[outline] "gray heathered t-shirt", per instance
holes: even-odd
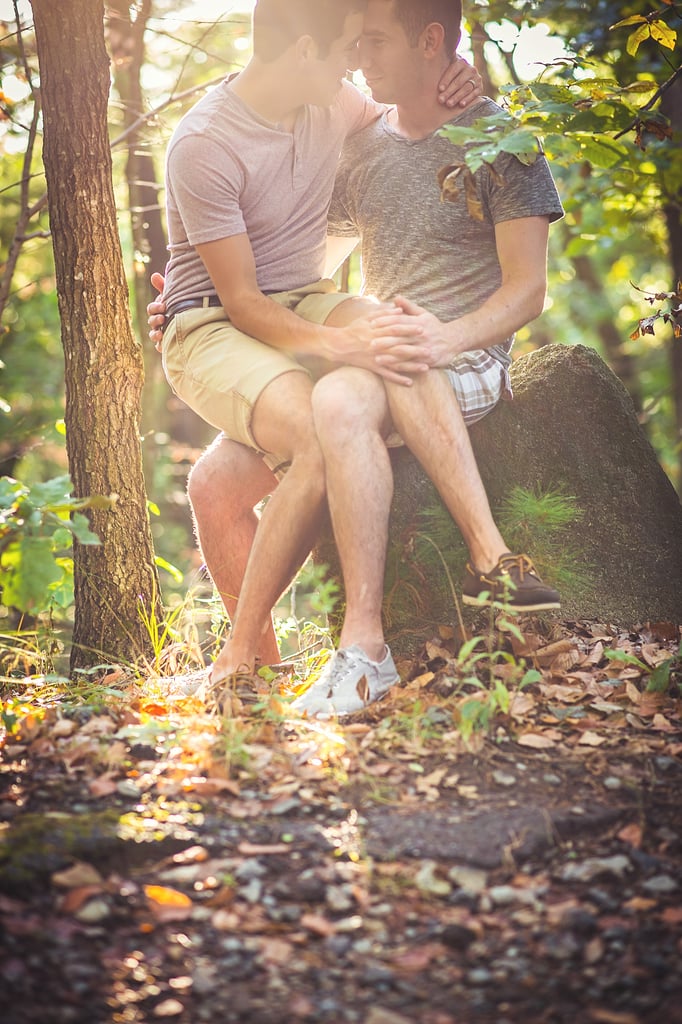
[[[486,166],[475,173],[476,192],[483,209],[484,221],[475,220],[469,213],[463,187],[456,202],[441,202],[437,173],[442,167],[464,161],[464,149],[435,134],[423,140],[408,140],[390,127],[385,116],[348,140],[343,150],[330,211],[329,234],[361,235],[362,246],[363,292],[387,300],[400,292],[446,322],[475,310],[501,285],[501,273],[496,250],[494,228],[497,223],[518,218],[545,215],[553,222],[563,216],[563,208],[544,156],[527,167],[512,155],[502,155],[494,163],[499,181]],[[451,121],[452,125],[468,125],[479,118],[500,113],[500,107],[485,96]],[[487,351],[507,366],[513,338]]]
[[[166,161],[167,216],[171,258],[167,266],[165,296],[168,306],[183,300],[217,294],[214,286],[194,246],[247,232],[256,260],[258,285],[263,292],[291,290],[316,281],[322,276],[328,211],[338,159],[346,136],[367,126],[383,110],[346,81],[332,107],[303,106],[299,113],[292,133],[262,119],[236,95],[226,81],[202,98],[181,120],[170,141]]]

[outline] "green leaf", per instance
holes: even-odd
[[[627,149],[610,139],[603,137],[598,139],[582,136],[580,140],[582,156],[598,167],[609,168],[614,166],[627,157]]]
[[[2,575],[2,598],[4,603],[24,612],[38,612],[46,609],[46,595],[51,586],[61,581],[63,572],[54,561],[51,538],[29,535],[25,535],[15,542],[3,556],[1,564],[4,571]]]
[[[155,556],[155,564],[169,573],[176,583],[182,583],[184,576],[182,572],[175,566],[160,556]]]
[[[487,133],[477,130],[472,127],[463,127],[447,126],[440,130],[439,134],[445,137],[454,145],[470,145],[475,142],[478,143],[487,142],[488,138]]]
[[[73,534],[80,543],[85,545],[98,546],[101,544],[100,538],[91,530],[90,523],[86,516],[77,512],[73,514],[70,523],[70,527]]]
[[[626,651],[611,649],[604,650],[604,657],[611,661],[616,661],[625,664],[635,666],[648,673],[649,669],[647,665],[635,656]]]
[[[515,155],[524,165],[528,166],[535,162],[539,154],[539,149],[537,138],[533,133],[520,129],[507,135],[500,140],[499,147],[502,151]]]
[[[482,637],[473,637],[463,643],[457,655],[457,660],[460,664],[467,661],[475,649],[482,641]]]
[[[62,506],[68,503],[72,486],[69,475],[62,475],[41,483],[32,484],[30,494],[32,503],[36,506]]]

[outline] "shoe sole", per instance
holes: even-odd
[[[369,708],[381,701],[390,693],[394,686],[401,682],[399,674],[386,690],[377,697],[361,707],[353,711],[333,711],[327,714],[325,711],[310,714],[306,709],[298,709],[294,707],[295,701],[290,707],[300,718],[304,715],[310,719],[323,720],[328,721],[334,719],[342,719],[362,714]]]
[[[400,682],[400,676],[397,676],[396,678],[385,691],[362,707],[354,711],[346,711],[336,712],[336,717],[340,719],[364,713],[369,708],[378,703],[386,697],[390,693],[394,686]]]
[[[561,606],[560,602],[539,602],[521,605],[512,603],[463,595],[462,600],[464,604],[477,607],[496,607],[507,611],[528,612],[550,610],[560,610]]]

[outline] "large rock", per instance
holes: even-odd
[[[501,404],[495,411],[470,429],[482,476],[496,517],[514,485],[541,493],[560,490],[574,497],[578,515],[553,540],[556,561],[563,563],[562,577],[556,581],[562,591],[562,619],[594,619],[628,627],[648,621],[682,622],[682,505],[641,429],[627,390],[592,348],[552,345],[518,359],[511,368],[515,401]],[[398,651],[413,649],[415,638],[455,619],[453,589],[458,593],[465,554],[458,530],[441,514],[426,522],[421,512],[440,503],[436,492],[420,466],[405,448],[393,453],[395,482],[386,583],[385,615],[388,634]],[[316,554],[339,574],[334,548],[328,537]],[[548,581],[552,579],[552,564],[542,565]]]

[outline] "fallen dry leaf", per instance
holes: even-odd
[[[144,893],[147,898],[149,907],[157,921],[168,922],[186,920],[193,912],[194,906],[192,900],[185,894],[177,890],[168,887],[156,885],[144,885]]]
[[[73,915],[86,903],[94,896],[99,896],[102,892],[102,885],[86,885],[84,886],[70,889],[64,896],[59,905],[60,912],[66,915]]]
[[[600,735],[590,730],[586,730],[580,737],[578,741],[579,745],[595,747],[602,745],[606,741],[606,737]]]
[[[538,733],[528,732],[517,737],[517,744],[536,749],[547,749],[555,746],[555,741],[547,735]]]
[[[100,798],[108,796],[116,792],[117,782],[119,775],[113,772],[106,772],[106,773],[92,780],[88,786],[90,793],[95,797]]]
[[[639,1018],[634,1014],[627,1012],[612,1011],[608,1009],[595,1008],[588,1011],[590,1021],[594,1022],[594,1024],[640,1024]]]
[[[631,823],[620,830],[617,834],[619,839],[637,849],[641,849],[642,837],[642,827],[635,823]]]
[[[53,884],[60,888],[71,889],[87,886],[101,886],[103,881],[102,877],[96,869],[90,864],[83,862],[76,862],[71,867],[55,873],[51,876]]]
[[[513,718],[520,719],[524,717],[530,712],[536,708],[536,700],[532,695],[525,693],[515,693],[512,698],[509,709],[509,713]]]
[[[255,856],[268,855],[287,854],[291,852],[291,846],[283,843],[277,844],[256,844],[244,841],[238,845],[238,852],[246,856]]]
[[[336,930],[334,923],[322,915],[311,913],[307,913],[301,916],[300,924],[307,930],[322,937],[328,937],[334,935]]]

